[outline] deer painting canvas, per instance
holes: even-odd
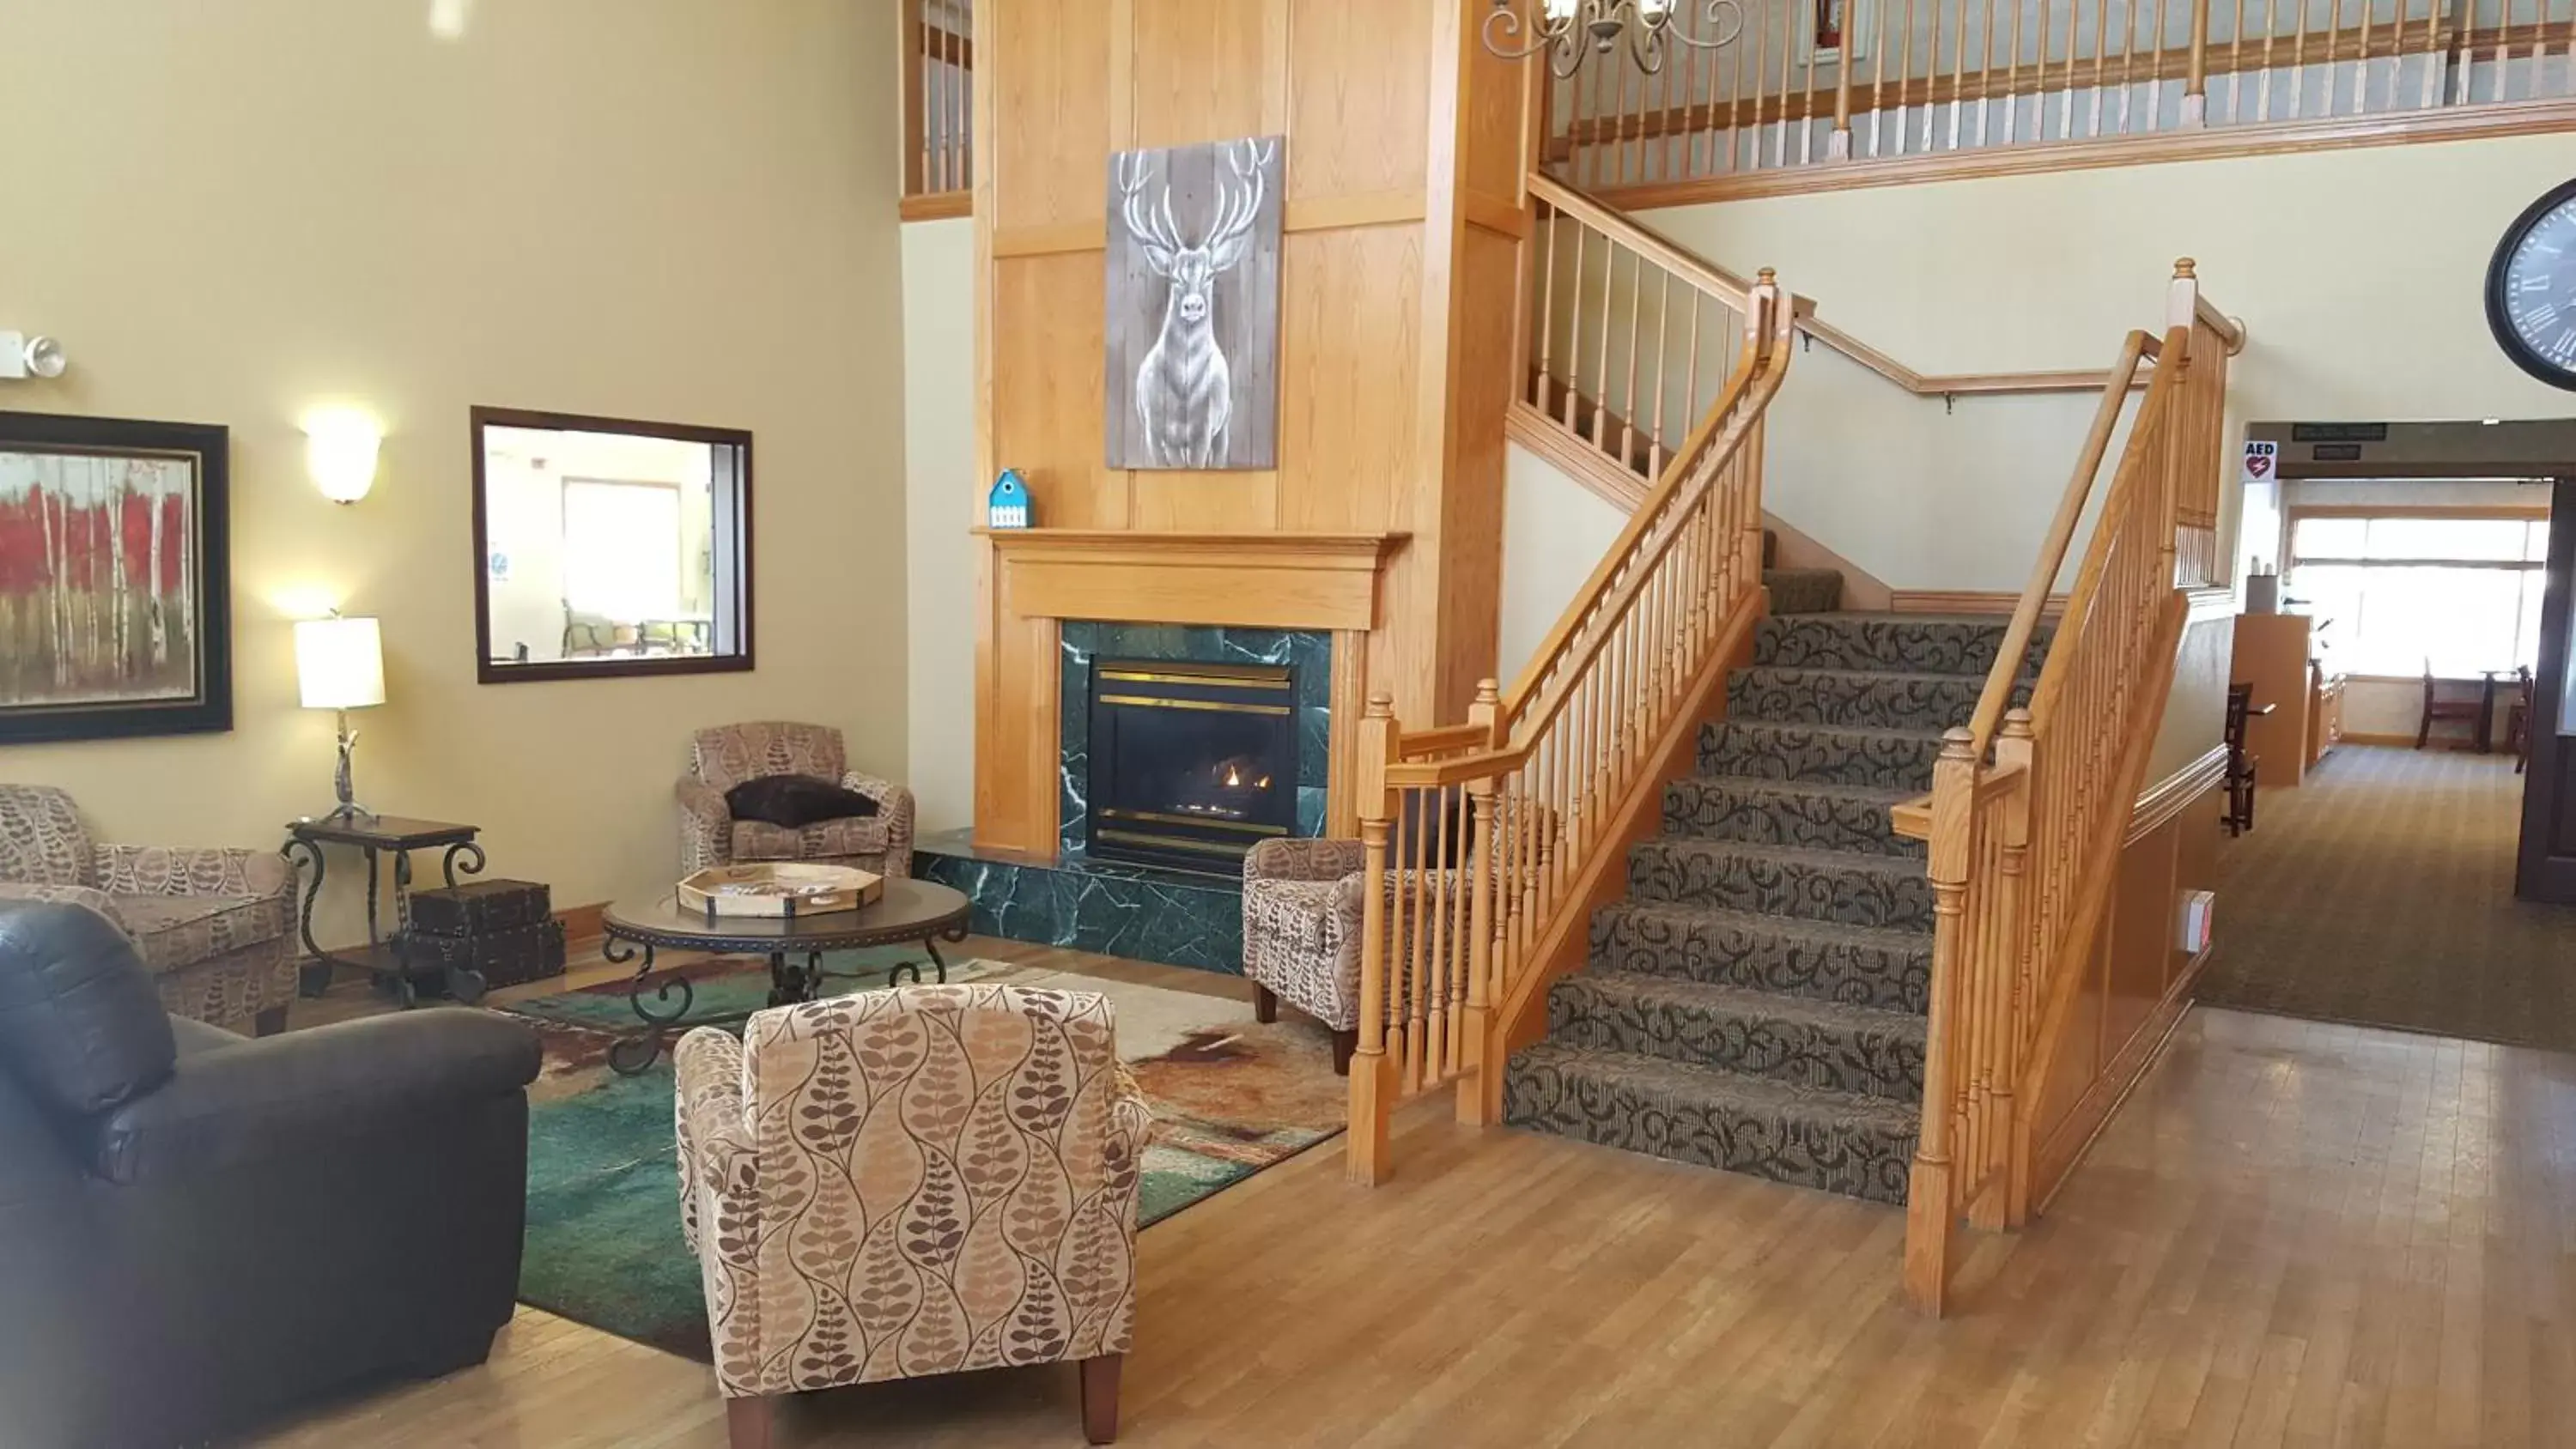
[[[1264,469],[1275,466],[1283,140],[1269,137],[1116,154],[1109,177],[1106,324],[1106,462],[1111,468],[1175,470]]]

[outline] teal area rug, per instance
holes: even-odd
[[[638,1077],[622,1077],[606,1068],[607,1045],[637,1021],[622,982],[496,1006],[533,1021],[545,1039],[545,1069],[532,1092],[527,1229],[519,1298],[526,1303],[626,1338],[704,1361],[710,1357],[697,1263],[680,1235],[673,1129],[673,1079],[667,1055]],[[1326,1034],[1303,1021],[1258,1026],[1248,1002],[989,961],[954,962],[949,979],[1102,991],[1114,1001],[1121,1051],[1154,1106],[1157,1122],[1140,1189],[1139,1224],[1149,1225],[1339,1133],[1346,1110],[1346,1084],[1332,1073]],[[766,962],[727,957],[681,967],[695,1015],[757,1009],[767,1002]],[[833,954],[824,969],[857,978],[829,982],[834,993],[885,988],[885,970],[911,953],[898,949]]]

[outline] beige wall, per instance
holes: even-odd
[[[1626,526],[1627,514],[1535,453],[1511,443],[1507,454],[1503,573],[1497,678],[1508,688]]]
[[[1776,265],[1785,284],[1818,300],[1820,314],[1923,373],[2103,367],[2129,327],[2158,325],[2172,259],[2193,254],[2212,298],[2250,323],[2251,347],[2236,363],[2233,411],[2242,418],[2375,419],[2563,416],[2569,400],[2512,368],[2490,340],[2480,306],[2484,268],[2501,229],[2576,160],[2564,135],[2096,170],[1829,193],[1647,212],[1642,219],[1733,270]],[[1857,369],[1817,347],[1794,368],[1772,427],[1769,505],[1785,520],[1897,587],[2018,588],[2066,475],[2090,404],[2076,399],[1961,400],[1954,416],[1860,377]]]
[[[74,366],[59,382],[0,384],[0,407],[215,422],[231,426],[236,729],[224,736],[6,749],[0,777],[70,787],[99,831],[116,838],[273,846],[287,818],[328,804],[329,718],[297,708],[288,622],[332,604],[383,617],[390,704],[365,714],[358,783],[378,809],[482,823],[496,872],[550,881],[567,906],[667,884],[677,861],[670,791],[693,727],[765,715],[812,719],[848,729],[856,762],[887,774],[905,767],[901,392],[894,76],[880,7],[835,0],[554,0],[476,5],[460,38],[433,37],[424,5],[396,0],[123,0],[116,5],[0,0],[15,122],[1,128],[0,322],[60,335]],[[755,432],[756,674],[480,687],[474,676],[467,409],[476,402],[738,426]],[[389,427],[376,493],[353,508],[327,504],[303,478],[295,418],[327,400],[366,405]]]
[[[987,486],[975,465],[973,221],[958,219],[907,223],[902,227],[908,619],[909,779],[917,795],[923,832],[971,827],[973,814],[975,554],[967,530],[981,521]]]

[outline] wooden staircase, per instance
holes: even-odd
[[[1511,1056],[1502,1092],[1506,1123],[1879,1201],[1902,1204],[1919,1131],[1935,907],[1922,845],[1895,832],[1894,810],[1929,789],[1945,731],[1968,721],[2007,629],[2003,619],[1789,612],[1761,624],[1752,663],[1730,674],[1724,720],[1703,727],[1694,769],[1664,786],[1660,831],[1629,851],[1626,898],[1593,913],[1587,965],[1550,987],[1546,1039]],[[2041,650],[2030,649],[2024,671],[2035,675]]]
[[[1744,285],[1565,186],[1535,176],[1522,273],[1531,290],[1510,435],[1614,498],[1642,485],[1628,524],[1517,681],[1486,681],[1463,722],[1408,729],[1379,695],[1361,722],[1356,767],[1365,862],[1357,1050],[1350,1077],[1349,1175],[1370,1184],[1390,1174],[1387,1117],[1404,1100],[1448,1088],[1464,1124],[1503,1123],[1904,1206],[1908,1297],[1935,1314],[1946,1303],[1959,1221],[2015,1227],[2034,1209],[2033,1118],[2064,1038],[2175,666],[2186,588],[2212,579],[2228,358],[2244,339],[2178,263],[2163,334],[2133,333],[2099,383],[2094,423],[2024,592],[2008,619],[1840,613],[1843,578],[1829,570],[1779,570],[1762,511],[1765,426],[1809,311],[1765,273]],[[2081,522],[2098,513],[2060,623],[2042,625]],[[2128,1079],[2078,1083],[2115,1101]]]

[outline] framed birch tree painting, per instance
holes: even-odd
[[[1110,161],[1105,319],[1106,464],[1113,469],[1260,470],[1276,466],[1282,197],[1284,137],[1275,136],[1116,153]]]
[[[0,412],[0,743],[224,731],[232,722],[226,517],[228,433],[218,426]]]

